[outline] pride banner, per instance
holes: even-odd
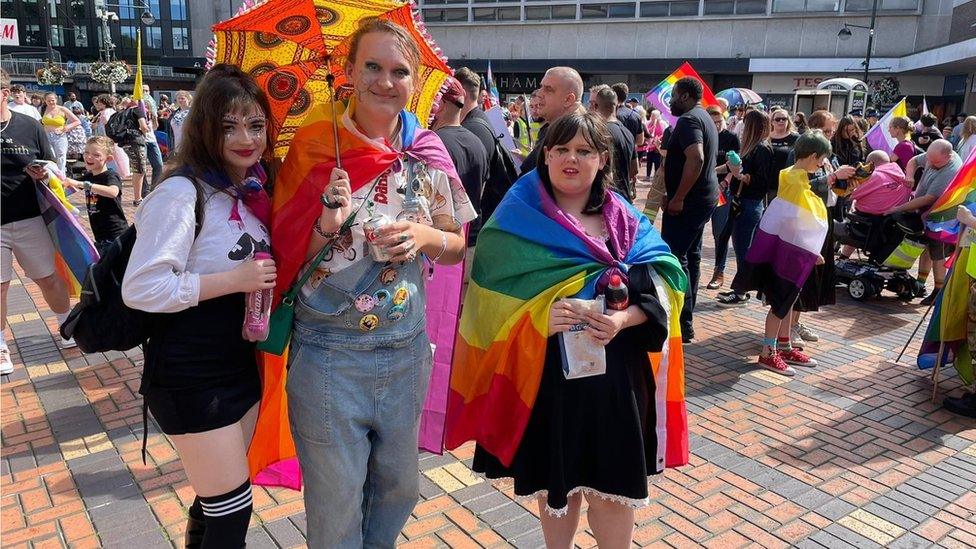
[[[652,106],[658,109],[663,117],[671,126],[675,125],[677,118],[671,114],[669,103],[674,84],[683,77],[692,77],[700,81],[703,86],[703,95],[701,103],[703,107],[720,105],[710,88],[694,69],[690,63],[686,61],[674,72],[645,94],[645,100]]]

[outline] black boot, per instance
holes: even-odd
[[[976,393],[969,393],[957,398],[951,397],[946,397],[943,402],[944,409],[953,413],[976,419]]]
[[[185,548],[190,549],[199,549],[202,545],[206,528],[206,522],[201,518],[194,518],[195,510],[191,508],[186,527],[184,543]]]

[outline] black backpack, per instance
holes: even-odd
[[[486,222],[509,189],[519,177],[519,171],[511,155],[504,147],[492,127],[483,118],[474,118],[474,121],[488,129],[494,138],[495,150],[491,154],[489,160],[489,178],[486,182],[482,192],[481,203],[482,225]]]
[[[127,108],[116,112],[109,118],[105,125],[105,131],[106,135],[119,145],[125,145],[135,141],[142,136],[141,131],[137,127],[133,127],[132,118]]]
[[[160,313],[150,313],[129,308],[123,301],[121,287],[124,274],[136,239],[136,228],[133,223],[106,248],[98,261],[89,266],[87,274],[81,288],[81,297],[59,329],[61,336],[68,339],[73,338],[83,352],[88,353],[111,351],[126,351],[144,343],[152,335],[154,318]],[[204,195],[201,185],[193,180],[196,191],[195,218],[195,239],[203,225]]]

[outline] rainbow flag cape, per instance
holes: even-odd
[[[436,134],[421,127],[415,115],[406,111],[400,113],[402,151],[396,151],[383,142],[365,141],[350,130],[350,122],[342,114],[348,109],[351,117],[356,102],[352,99],[348,106],[336,104],[338,122],[332,120],[330,104],[319,105],[310,112],[295,137],[276,180],[272,200],[271,230],[273,251],[278,269],[278,284],[275,295],[282,296],[295,279],[304,262],[311,235],[310,228],[321,212],[320,197],[336,164],[332,124],[339,123],[339,147],[342,168],[349,173],[353,191],[372,181],[407,155],[447,174],[455,191],[463,193],[463,188],[448,154]],[[436,453],[443,452],[443,428],[447,403],[447,386],[453,353],[463,270],[463,265],[436,265],[433,277],[427,284],[427,333],[436,348],[430,386],[422,414],[418,444],[421,449]],[[301,486],[301,475],[288,423],[287,398],[285,391],[287,351],[281,357],[261,353],[263,390],[256,430],[248,455],[252,482],[261,485],[283,486],[298,490]]]
[[[944,287],[938,295],[933,308],[933,313],[923,339],[917,360],[917,366],[921,369],[933,368],[941,346],[943,350],[943,364],[952,364],[965,384],[971,386],[976,385],[976,372],[973,364],[972,353],[973,349],[969,348],[967,331],[973,329],[968,313],[972,275],[967,272],[967,268],[973,264],[976,257],[971,248],[974,238],[973,230],[969,229],[963,238]],[[976,205],[970,205],[970,209],[976,209]]]
[[[683,355],[678,322],[687,280],[678,262],[644,216],[617,194],[611,192],[603,211],[615,250],[627,250],[621,262],[608,252],[605,244],[587,236],[577,223],[556,206],[534,169],[516,181],[479,235],[478,246],[462,312],[448,402],[446,445],[450,450],[473,439],[504,464],[510,465],[527,425],[540,387],[547,342],[549,310],[556,299],[564,297],[593,298],[613,273],[625,273],[631,265],[650,264],[655,268],[660,300],[668,312],[669,333],[662,351],[650,354],[657,387],[656,401],[659,465],[680,466],[688,461],[688,430],[685,404]]]
[[[690,63],[686,61],[674,72],[645,94],[645,100],[660,111],[663,118],[672,126],[676,125],[677,118],[671,114],[669,102],[674,84],[681,78],[689,76],[699,80],[702,84],[704,89],[701,105],[706,108],[713,105],[718,106],[718,101],[709,87],[694,69]]]
[[[743,265],[736,274],[732,286],[736,291],[761,290],[778,318],[784,318],[792,307],[808,277],[817,263],[828,229],[827,211],[824,203],[811,189],[807,172],[792,166],[780,172],[778,194],[764,212]]]
[[[64,281],[71,297],[76,298],[80,296],[81,286],[90,265],[98,260],[99,256],[91,239],[76,218],[77,208],[68,202],[60,179],[52,171],[47,184],[37,184],[36,187],[41,216],[45,223],[54,245],[56,274]]]
[[[956,208],[960,205],[971,205],[976,203],[976,148],[964,162],[962,167],[953,180],[940,197],[923,216],[926,231],[930,237],[952,244],[958,242],[961,224],[956,220]]]
[[[888,128],[891,120],[895,117],[907,117],[907,107],[906,98],[904,98],[893,106],[865,135],[865,139],[873,150],[882,150],[886,152],[890,155],[898,143],[896,139],[890,135]]]

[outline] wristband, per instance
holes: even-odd
[[[324,238],[328,240],[332,240],[339,236],[341,229],[333,232],[325,232],[321,229],[320,222],[317,218],[313,224],[313,230],[319,235]]]

